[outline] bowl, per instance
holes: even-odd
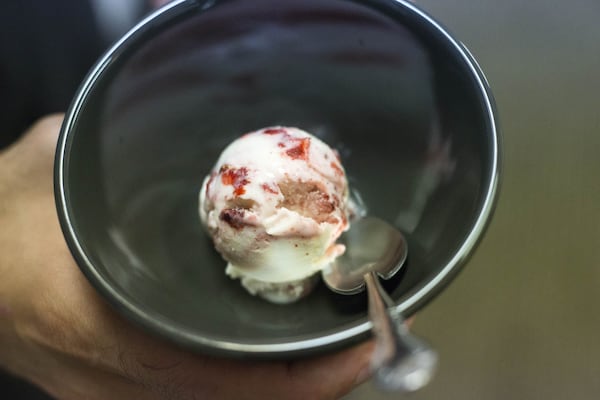
[[[173,2],[147,17],[108,50],[86,77],[65,118],[57,150],[55,180],[58,213],[66,240],[81,270],[98,291],[122,314],[151,332],[198,352],[245,358],[287,359],[335,350],[365,339],[370,333],[365,296],[341,296],[330,292],[320,283],[310,296],[290,305],[276,305],[250,295],[224,274],[225,261],[216,253],[198,218],[198,193],[203,180],[225,146],[241,134],[270,125],[297,126],[320,137],[339,152],[355,195],[370,213],[391,222],[407,236],[410,255],[401,273],[385,284],[399,311],[408,316],[419,310],[450,282],[475,248],[491,216],[499,180],[499,141],[492,98],[486,80],[469,52],[435,20],[410,2],[394,0],[288,0],[182,0]]]

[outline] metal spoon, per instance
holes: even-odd
[[[372,217],[365,217],[352,224],[351,229],[341,238],[346,245],[346,252],[322,273],[323,280],[330,289],[338,293],[350,295],[360,292],[366,287],[368,291],[369,307],[369,316],[372,322],[376,346],[371,361],[371,367],[377,386],[383,390],[390,391],[411,392],[420,389],[430,381],[437,363],[437,354],[426,342],[410,333],[401,314],[395,309],[394,304],[380,284],[377,276],[388,279],[398,272],[407,258],[407,246],[405,238],[397,229],[382,220]]]

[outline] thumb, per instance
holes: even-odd
[[[351,348],[337,353],[311,359],[296,361],[290,365],[290,373],[292,380],[296,380],[300,382],[309,382],[316,383],[316,387],[312,387],[310,391],[321,394],[318,398],[329,399],[338,399],[369,379],[370,375],[370,359],[374,349],[374,341],[370,340]]]

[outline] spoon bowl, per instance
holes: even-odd
[[[392,226],[378,218],[370,217],[364,217],[352,223],[352,228],[342,236],[341,241],[346,247],[345,253],[336,259],[331,265],[322,272],[323,280],[330,289],[341,294],[354,294],[362,292],[365,287],[364,274],[374,270],[380,278],[389,279],[395,275],[401,268],[406,260],[408,252],[406,240],[402,234]]]
[[[371,367],[377,386],[385,391],[413,392],[425,386],[432,378],[438,359],[437,353],[423,340],[410,333],[404,323],[404,318],[395,308],[394,303],[379,283],[378,276],[387,279],[393,277],[402,267],[407,257],[408,251],[407,243],[402,233],[384,221],[373,217],[365,217],[354,222],[349,231],[341,238],[346,246],[346,252],[335,260],[330,267],[322,272],[323,280],[328,287],[335,292],[348,295],[358,293],[367,288],[369,303],[369,316],[372,322],[376,345],[371,361]]]

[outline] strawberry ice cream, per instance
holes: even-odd
[[[205,179],[200,192],[200,216],[212,238],[216,249],[228,263],[226,273],[233,278],[239,278],[242,284],[249,292],[278,303],[292,302],[307,294],[311,289],[317,273],[345,251],[344,246],[335,242],[349,226],[348,218],[349,208],[347,179],[337,153],[319,139],[297,128],[271,127],[246,134],[233,142],[224,150],[210,174]]]

